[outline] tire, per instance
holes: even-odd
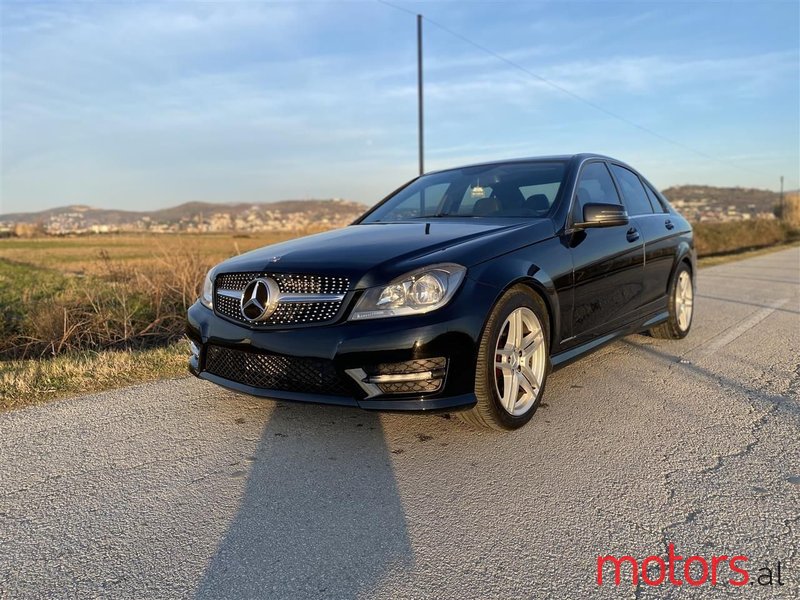
[[[471,426],[501,430],[513,430],[525,425],[532,417],[541,402],[547,378],[551,368],[549,352],[550,346],[549,316],[543,300],[534,292],[525,286],[520,285],[512,288],[503,295],[493,308],[481,337],[476,365],[475,393],[478,401],[472,409],[456,413],[461,420]],[[522,348],[523,355],[510,348]],[[515,345],[511,336],[520,342]],[[510,403],[513,407],[511,412],[507,407]]]
[[[682,339],[690,332],[694,311],[693,305],[694,297],[694,281],[691,270],[686,263],[681,263],[675,273],[670,283],[668,307],[669,317],[666,321],[649,330],[650,335],[656,338],[669,339]],[[686,312],[688,309],[688,317]]]

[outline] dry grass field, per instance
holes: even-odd
[[[213,235],[146,235],[90,236],[0,240],[0,409],[73,393],[84,392],[185,373],[187,350],[181,341],[186,308],[194,302],[205,273],[210,266],[228,257],[290,238],[292,234],[268,234],[247,236]]]
[[[0,240],[0,359],[51,356],[70,351],[139,348],[172,342],[180,334],[182,313],[196,298],[199,284],[210,266],[230,256],[288,238],[289,234],[240,237],[230,235],[183,236],[179,235],[101,236]]]
[[[211,264],[227,258],[266,245],[290,239],[295,235],[288,233],[265,233],[246,235],[222,234],[97,235],[61,237],[43,237],[27,239],[12,238],[0,239],[0,259],[37,268],[51,269],[70,275],[101,275],[106,273],[108,260],[115,262],[123,262],[129,267],[146,271],[166,267],[172,268],[174,259],[188,253]]]

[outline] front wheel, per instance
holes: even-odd
[[[685,338],[691,327],[693,317],[694,295],[694,284],[691,271],[687,264],[681,263],[675,273],[670,285],[669,296],[669,318],[664,322],[650,330],[650,334],[655,338],[678,339]]]
[[[528,422],[540,404],[550,366],[549,353],[549,320],[547,310],[541,298],[525,286],[517,286],[508,291],[493,308],[481,338],[476,367],[475,391],[478,402],[471,410],[459,413],[459,418],[470,425],[498,429],[516,429]]]

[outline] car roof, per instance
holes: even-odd
[[[576,154],[554,155],[512,158],[508,159],[488,161],[455,166],[423,173],[427,175],[458,169],[518,163],[529,162],[563,161],[582,160],[589,158],[598,158],[608,160],[613,160],[621,163],[623,162],[605,155],[591,153],[580,153]]]

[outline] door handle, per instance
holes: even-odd
[[[627,239],[629,242],[633,242],[639,239],[640,235],[637,229],[633,227],[631,227],[627,232]]]
[[[665,226],[668,230],[672,230],[674,227],[674,225],[669,218],[665,222]]]

